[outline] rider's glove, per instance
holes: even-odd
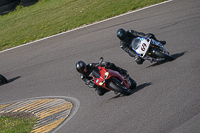
[[[91,88],[96,88],[96,84],[92,83],[91,82],[88,86]]]
[[[90,84],[90,80],[87,80],[85,83],[85,85],[89,85]]]
[[[136,55],[135,60],[137,64],[142,64],[144,60],[138,56],[137,57]]]
[[[91,88],[96,88],[96,84],[91,80],[87,80],[85,83],[85,85],[87,85]]]

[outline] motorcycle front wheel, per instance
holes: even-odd
[[[128,88],[132,90],[136,88],[137,84],[131,77],[129,77],[130,83],[131,81],[131,86]]]
[[[170,55],[164,53],[158,50],[155,50],[155,51],[154,55],[159,56],[157,57],[164,58],[166,60],[172,61],[173,59],[174,58]]]
[[[114,78],[113,79],[113,80],[109,82],[108,87],[114,91],[118,92],[124,95],[130,95],[131,94],[130,90],[125,87],[126,86],[121,85],[121,83],[118,79]]]
[[[2,84],[6,84],[8,82],[6,78],[2,75],[0,73],[0,86]]]

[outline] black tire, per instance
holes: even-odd
[[[2,75],[0,73],[0,86],[2,84],[6,84],[8,82],[6,78]]]
[[[3,6],[4,6],[17,1],[18,0],[0,0],[0,7]]]
[[[173,57],[170,55],[168,55],[159,51],[160,50],[155,50],[155,53],[154,54],[159,57],[161,58],[165,58],[163,59],[171,61],[173,60]]]
[[[131,90],[135,89],[137,85],[137,83],[130,77],[129,76],[130,83],[131,81],[131,86],[128,88]]]
[[[37,3],[39,1],[37,0],[20,0],[21,3],[24,7],[29,6],[30,6]]]
[[[124,95],[130,95],[131,94],[130,90],[126,88],[122,85],[119,83],[121,83],[118,79],[114,78],[109,82],[108,87],[114,91],[118,92]]]
[[[18,1],[16,1],[11,3],[7,5],[5,5],[0,7],[0,15],[3,15],[11,11],[15,10],[16,6],[18,5]]]

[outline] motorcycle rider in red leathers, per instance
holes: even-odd
[[[105,93],[109,91],[109,90],[106,89],[102,87],[98,86],[93,82],[91,81],[92,77],[91,75],[90,77],[91,72],[97,67],[98,67],[99,63],[91,63],[87,65],[86,64],[84,61],[78,61],[76,64],[76,69],[80,74],[81,78],[85,83],[85,85],[87,85],[91,88],[96,88],[97,92],[100,95],[98,96],[103,96]],[[105,66],[106,68],[114,70],[119,72],[119,73],[128,77],[127,70],[121,68],[116,66],[114,63],[106,62],[102,62],[102,66]]]

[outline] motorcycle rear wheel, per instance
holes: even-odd
[[[110,84],[109,82],[108,87],[112,89],[112,90],[120,93],[124,95],[130,95],[131,94],[130,90],[125,87],[126,86],[121,85],[121,83],[118,79],[114,78],[112,79],[114,80],[110,81]]]
[[[8,82],[6,78],[2,75],[0,73],[0,86],[2,84],[6,84]]]
[[[174,58],[170,55],[164,53],[158,50],[155,50],[155,51],[154,55],[159,56],[157,57],[164,58],[166,60],[172,61],[173,59]]]

